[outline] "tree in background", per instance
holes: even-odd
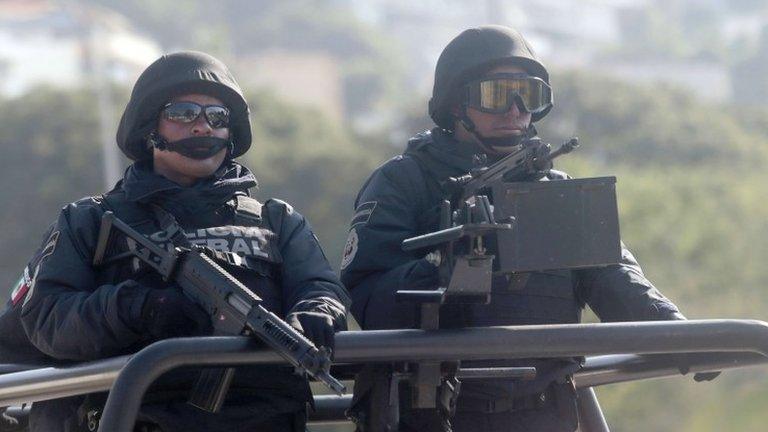
[[[23,96],[0,102],[0,146],[4,153],[0,161],[0,200],[4,203],[0,211],[3,228],[0,232],[0,283],[7,288],[20,277],[23,266],[39,243],[46,227],[55,220],[59,207],[85,195],[99,193],[102,186],[102,154],[98,139],[98,119],[91,94],[83,91],[57,91],[45,88],[40,88]],[[2,289],[2,299],[7,295],[6,289]]]
[[[768,319],[768,293],[765,289],[768,269],[761,263],[768,254],[768,190],[768,176],[763,168],[767,162],[768,112],[707,105],[676,89],[632,86],[594,76],[556,72],[554,86],[558,95],[556,107],[539,128],[551,142],[558,142],[574,132],[581,137],[582,147],[556,164],[574,176],[616,175],[622,237],[639,260],[650,279],[675,301],[689,318],[743,318]],[[597,390],[613,431],[760,431],[764,429],[764,407],[768,400],[765,367],[748,371],[728,372],[712,384],[695,383],[689,378],[616,385]]]
[[[251,150],[244,156],[260,182],[257,198],[264,199],[275,197],[283,199],[296,205],[298,211],[307,216],[322,243],[332,265],[336,267],[340,260],[346,236],[356,191],[376,165],[388,158],[395,150],[384,144],[382,140],[373,137],[353,136],[349,131],[334,124],[317,112],[307,108],[301,108],[284,104],[267,90],[249,94],[249,100],[259,101],[252,115],[253,129],[253,144]]]

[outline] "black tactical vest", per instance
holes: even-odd
[[[283,263],[278,248],[278,233],[271,229],[271,223],[280,221],[268,221],[262,211],[263,205],[255,199],[243,194],[236,194],[232,199],[210,215],[202,226],[186,226],[180,221],[187,238],[192,245],[207,247],[223,254],[217,262],[224,268],[263,299],[263,306],[280,317],[284,317],[279,280],[279,266]],[[151,210],[145,205],[122,199],[122,191],[113,191],[103,196],[102,203],[105,210],[111,210],[121,219],[133,228],[158,243],[168,247],[173,246]],[[166,284],[159,280],[152,270],[140,264],[138,259],[130,258],[128,262],[118,262],[98,272],[98,284],[115,283],[128,279],[133,279],[150,287],[155,286],[161,287]],[[241,259],[225,259],[229,255],[238,255]]]
[[[262,211],[263,204],[245,194],[236,194],[232,199],[214,213],[204,226],[182,226],[190,243],[207,247],[223,253],[222,258],[235,254],[245,259],[230,260],[222,259],[218,263],[263,299],[263,306],[280,317],[284,317],[285,308],[283,304],[279,281],[279,266],[283,263],[278,248],[278,235],[271,227],[280,225],[280,221],[268,221]],[[0,315],[0,363],[50,363],[55,361],[39,351],[30,343],[22,326],[20,317],[23,301],[16,301],[16,292],[26,282],[23,276]],[[122,191],[114,190],[97,198],[105,212],[109,210],[134,229],[166,247],[173,247],[148,206],[125,200]],[[96,286],[107,284],[116,284],[131,278],[146,286],[162,288],[168,285],[150,268],[141,264],[138,259],[128,257],[96,269]],[[33,261],[40,255],[44,245],[35,254]]]

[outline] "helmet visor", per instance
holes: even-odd
[[[541,79],[524,74],[498,74],[479,79],[468,84],[468,106],[486,113],[499,114],[508,112],[511,108],[513,103],[517,103],[519,110],[530,113],[539,113],[551,106],[553,102],[551,87]]]

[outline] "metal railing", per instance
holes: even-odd
[[[335,362],[345,364],[364,364],[374,362],[405,362],[573,357],[589,356],[583,368],[575,374],[574,380],[588,406],[592,386],[635,380],[756,365],[768,361],[768,323],[748,320],[701,320],[691,321],[493,327],[430,331],[416,330],[385,330],[358,332],[342,332],[337,335]],[[0,375],[0,406],[4,406],[102,391],[111,390],[102,418],[100,431],[131,431],[143,397],[150,384],[162,374],[177,367],[195,365],[249,365],[285,363],[280,356],[260,346],[258,342],[246,337],[172,338],[158,342],[133,355],[73,366],[36,369]],[[595,398],[593,408],[580,407],[595,415],[580,431],[607,431]],[[326,417],[325,422],[337,418],[347,398],[318,398],[320,408],[334,406],[336,414]]]

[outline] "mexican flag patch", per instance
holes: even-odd
[[[14,306],[24,299],[29,290],[32,283],[31,279],[29,275],[29,271],[28,267],[25,267],[23,274],[18,281],[11,294],[11,301]]]

